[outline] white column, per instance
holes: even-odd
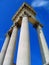
[[[10,38],[9,34],[7,34],[6,37],[5,41],[2,48],[0,55],[0,65],[4,64],[3,63],[3,62],[6,52],[9,42]]]
[[[14,52],[16,44],[17,35],[18,29],[16,25],[13,29],[13,30],[9,44],[6,54],[3,64],[4,65],[12,65],[13,63]]]
[[[21,30],[20,35],[19,45],[18,50],[17,58],[16,65],[30,65],[30,43],[29,36],[28,23],[28,17],[26,16],[24,16],[22,20]]]
[[[45,65],[49,64],[49,59],[48,48],[44,35],[40,25],[38,25],[37,29],[38,37],[40,44],[39,42],[41,52],[43,63]]]

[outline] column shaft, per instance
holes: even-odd
[[[19,45],[18,49],[17,60],[16,65],[30,65],[30,46],[29,42],[30,44],[29,40],[29,36],[28,23],[28,17],[26,16],[24,16],[22,20],[22,23],[20,35]]]
[[[42,30],[40,26],[38,26],[37,29],[38,37],[40,44],[39,43],[42,56],[42,59],[44,64],[48,64],[49,62],[48,49],[48,48],[44,35]]]
[[[9,44],[6,54],[3,64],[4,65],[12,65],[13,63],[14,52],[16,44],[17,34],[17,32],[18,30],[16,26],[13,28],[13,30]]]
[[[0,56],[0,65],[4,64],[3,63],[6,52],[9,42],[10,38],[11,37],[7,34],[6,38],[1,51]]]

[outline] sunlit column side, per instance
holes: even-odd
[[[49,63],[49,59],[48,48],[47,43],[44,36],[42,29],[42,28],[39,24],[36,29],[37,29],[38,37],[40,44],[39,42],[41,53],[41,54],[43,62],[44,65],[48,65]]]
[[[10,35],[8,34],[7,33],[6,38],[3,45],[0,55],[0,65],[4,64],[3,63],[6,52],[9,42],[10,38]],[[9,31],[9,33],[10,33],[10,32]]]
[[[28,18],[25,14],[22,19],[22,22],[21,29],[19,42],[18,51],[17,58],[16,65],[30,65],[30,42],[29,35],[28,22]]]
[[[14,52],[16,44],[17,34],[18,30],[17,26],[14,26],[11,37],[8,48],[6,54],[3,64],[4,65],[12,65],[13,63]]]

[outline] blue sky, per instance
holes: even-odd
[[[37,14],[36,16],[37,20],[41,21],[39,22],[42,23],[44,25],[43,30],[47,43],[47,44],[49,48],[49,0],[0,0],[0,52],[2,47],[2,46],[5,39],[5,35],[6,33],[9,29],[13,23],[11,19],[12,19],[12,17],[16,12],[22,4],[23,2],[27,2],[29,5],[33,7]],[[34,29],[32,24],[30,22],[29,24],[30,38],[30,44],[31,58],[31,65],[42,65],[42,61],[40,51],[39,43],[36,30]],[[16,60],[18,45],[19,37],[20,29],[18,32],[18,37],[16,46],[16,50],[14,56],[14,64]]]

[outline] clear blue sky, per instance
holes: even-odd
[[[16,12],[22,4],[23,2],[27,2],[29,5],[33,7],[37,14],[36,17],[38,21],[39,19],[40,23],[42,23],[44,25],[43,30],[45,37],[49,48],[49,0],[0,0],[0,52],[2,47],[2,46],[5,39],[5,35],[6,33],[9,29],[13,23],[11,19],[12,17]],[[42,65],[42,63],[40,51],[39,43],[36,30],[34,29],[32,24],[29,23],[30,37],[30,47],[31,51],[30,49],[31,53],[31,65]],[[17,52],[18,45],[19,35],[19,30],[18,33],[18,37],[16,46],[16,50],[14,56],[14,63],[15,63]]]

